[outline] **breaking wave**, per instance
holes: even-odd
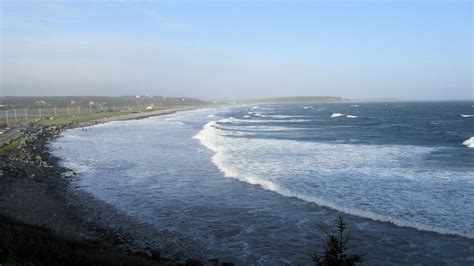
[[[344,116],[344,114],[340,113],[333,113],[331,116],[331,118],[334,118]]]
[[[246,139],[245,144],[238,139],[229,139],[221,130],[219,124],[231,121],[236,118],[228,118],[207,123],[200,132],[192,137],[213,152],[212,161],[224,175],[254,185],[258,185],[267,190],[275,192],[283,196],[296,198],[350,214],[375,220],[394,224],[398,226],[415,228],[419,230],[436,232],[442,234],[458,235],[474,239],[474,235],[471,230],[453,229],[429,224],[430,217],[419,220],[401,217],[392,216],[389,210],[393,210],[393,206],[385,206],[389,211],[382,211],[370,203],[371,209],[351,207],[344,203],[332,200],[318,193],[315,197],[313,191],[301,190],[293,184],[277,178],[279,176],[289,176],[285,171],[290,171],[297,175],[304,169],[310,168],[316,157],[300,161],[295,165],[291,162],[282,163],[286,165],[282,168],[274,162],[262,157],[269,153],[284,154],[289,157],[294,151],[284,147],[297,147],[308,150],[304,158],[319,151],[319,160],[325,162],[320,164],[327,165],[327,169],[318,169],[321,175],[337,173],[343,175],[348,171],[361,171],[361,167],[367,167],[363,163],[350,159],[359,152],[354,151],[355,145],[347,144],[323,144],[313,143],[305,144],[294,141],[281,141],[285,143],[275,143],[276,140]],[[367,176],[368,180],[372,180],[370,176],[376,173],[382,177],[389,175],[394,171],[382,170],[390,165],[397,164],[397,156],[414,156],[413,160],[430,152],[430,148],[406,147],[397,147],[377,148],[360,146],[365,157],[369,157],[370,163],[378,166],[368,172],[358,172],[362,176]],[[402,176],[408,177],[413,175],[412,170],[405,173],[401,168],[395,170]],[[441,178],[438,176],[432,177],[433,172],[417,178]],[[339,155],[351,151],[355,154],[343,158]],[[468,140],[470,145],[474,145],[474,136]],[[248,158],[259,158],[258,162],[245,159]],[[334,187],[324,187],[330,192]],[[395,205],[396,197],[390,200]],[[344,151],[337,151],[341,147]],[[366,206],[366,202],[360,206]],[[382,206],[387,203],[381,202]],[[344,169],[339,173],[340,169]]]
[[[463,142],[463,146],[464,145],[470,148],[474,148],[474,137],[472,137],[468,139]]]

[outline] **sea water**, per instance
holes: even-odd
[[[240,264],[311,264],[310,254],[322,249],[322,243],[337,214],[345,214],[353,236],[351,247],[354,252],[365,253],[366,264],[440,263],[473,265],[474,261],[474,102],[401,102],[397,103],[284,104],[241,105],[201,109],[139,120],[114,122],[95,126],[86,132],[79,129],[70,130],[52,145],[63,147],[55,153],[63,159],[63,164],[80,173],[77,186],[142,222],[197,240],[217,257]]]

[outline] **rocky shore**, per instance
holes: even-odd
[[[40,226],[50,229],[59,236],[69,240],[80,241],[99,250],[109,251],[143,258],[147,263],[173,265],[227,265],[212,257],[211,252],[207,251],[192,240],[174,233],[161,231],[152,226],[138,222],[103,202],[86,193],[74,188],[72,180],[79,177],[70,170],[60,166],[59,159],[51,155],[49,142],[65,131],[85,124],[74,124],[70,123],[58,126],[30,126],[19,142],[16,150],[2,155],[0,165],[0,215],[29,225]],[[8,254],[0,254],[0,260],[5,259]],[[97,122],[88,122],[88,126]],[[0,253],[4,252],[0,246]]]

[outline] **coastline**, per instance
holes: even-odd
[[[78,127],[85,127],[115,121],[133,120],[169,114],[181,111],[207,107],[205,106],[185,108],[173,108],[142,113],[131,114],[115,117],[108,117],[85,122],[55,126],[41,126],[36,133],[26,133],[24,137],[24,143],[19,145],[17,153],[3,155],[2,159],[0,181],[0,215],[30,225],[46,227],[61,237],[87,243],[100,250],[110,251],[133,256],[138,256],[155,263],[192,264],[208,264],[216,261],[197,243],[183,236],[168,232],[163,232],[152,226],[138,222],[111,206],[72,186],[72,181],[76,174],[69,169],[60,166],[60,159],[51,153],[49,144],[63,132]]]

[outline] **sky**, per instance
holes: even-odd
[[[413,100],[474,100],[473,75],[473,1],[395,1],[264,1],[126,1],[85,0],[79,1],[23,1],[1,0],[0,5],[0,73],[0,96],[102,95],[107,96],[134,95],[187,96],[210,100],[297,96],[338,96],[353,99],[397,97]]]

